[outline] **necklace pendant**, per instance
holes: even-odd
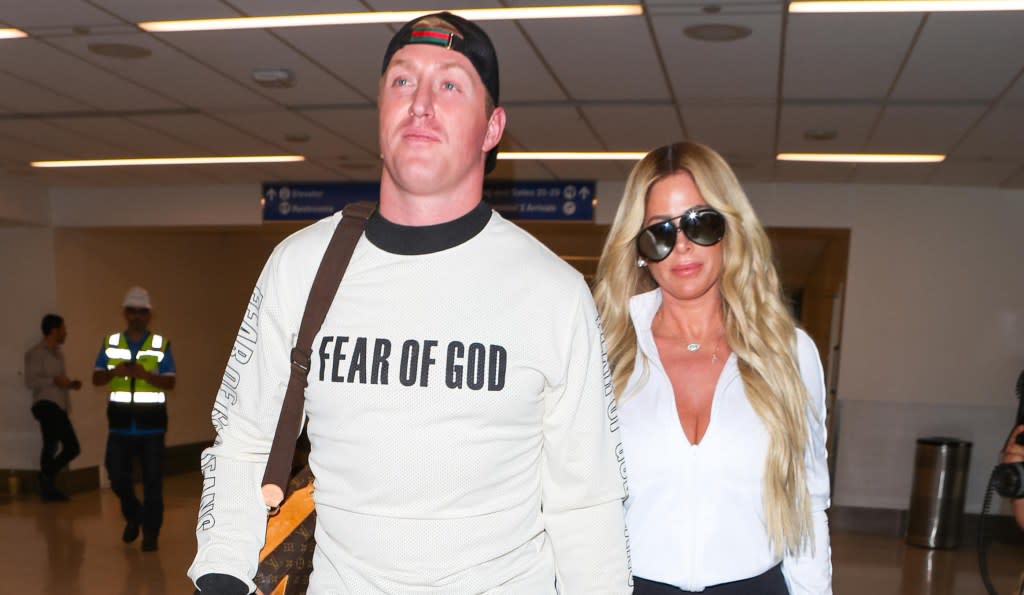
[[[689,343],[687,346],[688,351],[693,352],[695,352],[699,350],[701,346],[699,343]]]

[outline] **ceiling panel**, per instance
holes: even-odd
[[[24,162],[35,160],[57,158],[84,158],[88,157],[118,155],[122,150],[113,144],[42,121],[32,120],[0,120],[0,137],[19,139],[28,143],[21,156]],[[39,151],[37,147],[45,147],[51,151]],[[52,157],[56,153],[61,157]]]
[[[150,129],[125,119],[102,117],[78,117],[74,118],[54,118],[47,121],[52,124],[107,143],[118,148],[119,153],[107,157],[183,156],[193,156],[197,154],[197,147],[154,129]]]
[[[938,166],[928,181],[933,184],[947,185],[996,186],[1012,174],[1023,164],[1024,160],[977,159],[959,158],[948,158]]]
[[[308,134],[311,139],[293,152],[308,155],[325,155],[332,156],[365,154],[366,150],[360,148],[340,136],[294,113],[281,111],[271,111],[267,112],[237,112],[218,114],[219,119],[233,125],[246,132],[275,144],[283,143],[286,135],[297,133]]]
[[[275,143],[264,140],[217,120],[215,115],[211,116],[199,114],[188,114],[184,115],[158,115],[134,117],[130,119],[145,127],[161,131],[169,135],[186,141],[210,154],[230,154],[239,155],[270,154],[282,152],[288,153],[287,143],[282,139]]]
[[[914,106],[890,106],[885,110],[873,137],[865,149],[872,151],[898,152],[947,153],[954,144],[983,113],[983,107],[936,107]]]
[[[519,106],[509,112],[506,131],[527,149],[535,151],[554,151],[565,150],[590,151],[601,150],[600,144],[574,108],[564,107],[535,107]]]
[[[1024,12],[993,12],[989,13],[932,13],[892,95],[898,98],[953,99],[993,99],[1009,84],[1024,64]]]
[[[775,105],[717,105],[686,106],[682,112],[690,139],[706,144],[722,154],[734,154],[752,156],[773,155],[775,119]]]
[[[1002,182],[1002,186],[1009,188],[1024,188],[1024,165],[1014,173],[1010,175],[1007,179]]]
[[[1021,72],[1018,73],[1016,81],[1003,97],[1001,105],[1017,107],[1024,107],[1024,67],[1022,67]]]
[[[160,34],[161,39],[264,96],[284,105],[304,104],[364,102],[363,97],[332,75],[322,69],[263,30],[239,30],[216,32],[189,32]],[[258,86],[252,79],[252,71],[258,68],[283,68],[291,71],[295,78],[294,86],[289,88],[266,88]]]
[[[52,40],[54,44],[83,59],[102,68],[117,68],[120,74],[183,105],[205,109],[219,109],[230,107],[245,109],[272,107],[273,102],[251,89],[220,74],[176,49],[147,34],[136,33],[127,35],[78,36]],[[128,60],[99,56],[89,51],[88,45],[97,42],[126,44],[145,48],[153,53],[144,59]]]
[[[356,144],[367,149],[350,156],[355,159],[375,158],[379,152],[378,121],[378,115],[375,107],[368,108],[320,109],[303,110],[299,111],[304,117],[337,134],[342,135]]]
[[[502,22],[490,22],[482,24],[495,46],[499,59],[499,67],[501,75],[501,102],[563,100],[567,98],[555,79],[543,63],[540,56],[528,42],[515,24]]]
[[[780,6],[775,14],[762,14],[735,16],[680,17],[676,16],[652,17],[653,26],[674,92],[680,101],[721,98],[772,98],[776,96],[782,15]],[[692,40],[683,35],[683,29],[689,25],[716,23],[745,26],[753,30],[749,38],[731,42],[713,42]]]
[[[776,162],[775,167],[775,179],[779,182],[812,183],[824,182],[831,183],[840,183],[847,182],[853,175],[856,169],[854,165],[848,164],[816,163],[804,162]]]
[[[564,84],[572,98],[579,100],[646,99],[668,99],[669,93],[659,69],[656,55],[643,16],[610,19],[602,18],[551,21],[543,20],[523,21],[522,26],[550,64],[556,77]]]
[[[750,159],[739,157],[735,157],[727,160],[734,173],[742,183],[757,182],[765,182],[774,181],[775,177],[775,163],[774,159]]]
[[[1024,14],[790,15],[783,31],[783,0],[725,0],[714,2],[721,12],[709,14],[707,0],[646,0],[647,16],[622,19],[482,23],[498,47],[502,73],[502,96],[510,121],[502,148],[597,150],[601,148],[646,150],[689,135],[726,155],[743,181],[847,182],[852,181],[978,185],[1019,184],[1024,171]],[[0,0],[0,19],[25,27],[42,38],[4,41],[0,49],[0,168],[24,172],[28,158],[99,157],[131,151],[153,155],[194,151],[213,154],[303,153],[312,160],[299,166],[213,166],[198,169],[134,168],[129,171],[30,172],[33,179],[70,184],[124,184],[260,181],[273,174],[322,179],[375,179],[379,174],[375,103],[382,52],[397,25],[292,28],[262,31],[147,34],[134,29],[132,23],[147,20],[396,9],[431,10],[438,6],[434,0],[77,0]],[[776,102],[781,101],[778,146],[784,150],[957,150],[945,164],[927,169],[916,167],[777,164],[773,158]],[[501,162],[497,173],[504,178],[625,177],[632,163],[574,163]],[[717,23],[750,27],[752,36],[736,42],[702,42],[683,37],[684,26]],[[270,91],[251,83],[251,70],[258,66],[290,67],[298,75],[297,87]],[[138,44],[153,52],[144,60],[115,60],[88,53],[87,44],[98,41]],[[884,98],[921,22],[921,35],[892,98]],[[808,142],[802,134],[810,128],[836,128],[839,137],[828,142]],[[473,0],[462,5],[477,7],[536,5],[539,0]],[[285,141],[288,132],[310,135],[305,144]],[[778,65],[784,33],[786,68]],[[88,34],[72,32],[75,25],[88,27]],[[781,98],[777,96],[780,73],[784,75]],[[596,0],[570,0],[570,4],[591,4]]]
[[[209,18],[227,18],[240,16],[238,12],[232,9],[230,4],[221,0],[175,0],[171,2],[164,0],[90,0],[90,2],[111,12],[130,22],[136,23],[145,21],[164,20],[175,20]],[[49,1],[65,3],[65,0],[51,0]]]
[[[787,34],[784,76],[784,95],[790,98],[880,98],[886,96],[921,19],[919,14],[851,14],[839,19],[832,15],[810,14],[796,14],[789,17]],[[870,43],[860,42],[869,39]]]
[[[671,105],[655,106],[635,105],[637,106],[592,106],[583,108],[583,112],[594,126],[602,140],[610,150],[633,151],[647,151],[663,145],[681,140],[684,136],[678,122],[676,111]]]
[[[87,105],[67,97],[56,91],[39,86],[30,81],[26,81],[0,72],[0,87],[3,91],[0,95],[0,111],[7,112],[24,113],[67,112],[88,109]]]
[[[317,99],[306,103],[331,104],[350,102],[362,103],[375,102],[381,73],[382,58],[388,42],[393,33],[389,26],[376,24],[356,27],[314,27],[277,30],[273,32],[329,70],[338,78],[344,81],[355,90],[348,89],[345,95],[336,96],[326,88]]]
[[[851,181],[867,183],[904,184],[924,184],[930,176],[934,174],[937,168],[937,164],[859,164]]]
[[[63,91],[66,95],[83,103],[104,110],[147,110],[177,108],[182,105],[127,81],[74,56],[34,39],[23,39],[5,43],[0,54],[0,71],[5,71],[44,87]],[[112,65],[115,69],[121,65]]]
[[[80,26],[117,24],[118,20],[91,5],[87,2],[62,0],[1,0],[0,5],[0,19],[5,23],[18,28],[41,28],[54,29],[60,27],[67,28],[69,33],[72,26]]]
[[[252,16],[273,16],[287,14],[314,14],[352,12],[363,12],[367,10],[365,4],[357,0],[289,0],[285,3],[280,0],[235,0],[230,3],[243,13]]]
[[[880,108],[865,106],[826,106],[797,104],[782,106],[779,146],[779,152],[854,152],[862,150]],[[809,140],[804,136],[807,131],[820,131],[835,130],[836,138],[827,141]]]
[[[957,148],[955,155],[961,156],[1020,157],[1024,156],[1024,105],[1017,107],[1003,107],[997,108],[987,113],[981,121],[967,136]]]

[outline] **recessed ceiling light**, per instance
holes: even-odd
[[[137,24],[141,29],[151,32],[165,32],[211,30],[269,28],[381,23],[404,23],[425,13],[421,10],[409,11],[389,11],[277,16],[143,22]],[[584,18],[634,16],[643,14],[643,6],[636,4],[607,5],[546,6],[482,9],[447,9],[452,13],[472,21]]]
[[[707,4],[702,7],[702,11],[706,14],[717,14],[721,12],[722,8],[720,5],[714,4]]]
[[[285,68],[257,68],[252,71],[251,76],[254,82],[261,86],[269,88],[289,88],[295,85],[295,78],[293,72]]]
[[[104,57],[129,60],[146,58],[153,53],[147,48],[130,44],[116,43],[92,43],[87,46],[90,52]]]
[[[501,160],[621,160],[634,161],[642,159],[647,152],[507,152],[499,151],[497,158]]]
[[[837,153],[778,153],[777,160],[784,161],[824,162],[835,163],[936,163],[944,160],[946,155],[938,154],[880,154],[858,153],[847,154]]]
[[[795,0],[789,3],[789,12],[794,13],[851,13],[874,12],[976,12],[1024,10],[1024,0],[853,0],[817,1]]]
[[[803,134],[803,136],[806,140],[817,141],[828,141],[833,140],[838,137],[838,132],[834,129],[815,128],[806,130]]]
[[[196,157],[160,158],[99,159],[91,160],[37,161],[30,162],[31,167],[46,168],[89,167],[119,166],[162,165],[194,165],[219,164],[267,163],[304,161],[306,157],[299,155],[269,155],[265,156]]]
[[[27,33],[18,29],[12,28],[0,28],[0,39],[6,39],[23,38],[27,37]]]
[[[712,23],[685,27],[683,30],[685,36],[699,41],[724,42],[739,40],[751,36],[752,30],[748,27],[726,24],[716,24]]]

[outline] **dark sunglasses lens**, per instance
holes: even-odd
[[[725,219],[723,215],[715,210],[708,209],[696,212],[693,216],[684,216],[681,221],[681,225],[685,234],[690,241],[702,246],[711,246],[721,241],[725,232]]]
[[[657,262],[666,258],[672,250],[675,244],[677,230],[670,220],[649,226],[642,230],[636,241],[638,252],[649,261]]]

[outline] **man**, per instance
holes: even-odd
[[[71,379],[66,375],[65,362],[60,346],[64,344],[67,334],[63,318],[55,314],[47,314],[42,318],[41,325],[43,340],[25,353],[25,384],[32,391],[33,403],[31,410],[34,418],[39,422],[42,434],[42,442],[39,479],[41,500],[46,501],[67,501],[67,497],[55,487],[55,478],[58,472],[80,454],[80,446],[67,413],[69,406],[69,391],[81,389],[81,381]]]
[[[121,510],[126,522],[122,535],[124,543],[132,543],[142,530],[142,551],[158,550],[158,538],[163,516],[162,473],[167,422],[166,391],[175,388],[176,370],[169,340],[148,330],[151,314],[151,304],[148,292],[142,287],[131,287],[122,302],[127,329],[105,337],[96,360],[92,381],[95,386],[108,386],[109,392],[107,411],[109,426],[105,463],[113,490],[120,500]],[[132,470],[134,458],[140,459],[143,488],[142,503],[135,495]]]
[[[623,594],[631,592],[622,510],[623,482],[617,457],[616,420],[595,306],[581,276],[532,238],[481,203],[483,175],[490,170],[506,121],[499,103],[497,58],[490,40],[478,26],[445,12],[409,22],[393,37],[385,56],[378,97],[380,146],[383,160],[379,209],[368,222],[330,312],[314,342],[305,406],[318,517],[310,594],[445,593],[497,593],[542,595],[563,594]],[[250,594],[267,523],[259,486],[289,374],[289,357],[311,282],[340,214],[294,234],[275,249],[258,281],[233,349],[212,414],[218,440],[203,454],[204,484],[197,530],[199,549],[189,573],[203,594]]]

